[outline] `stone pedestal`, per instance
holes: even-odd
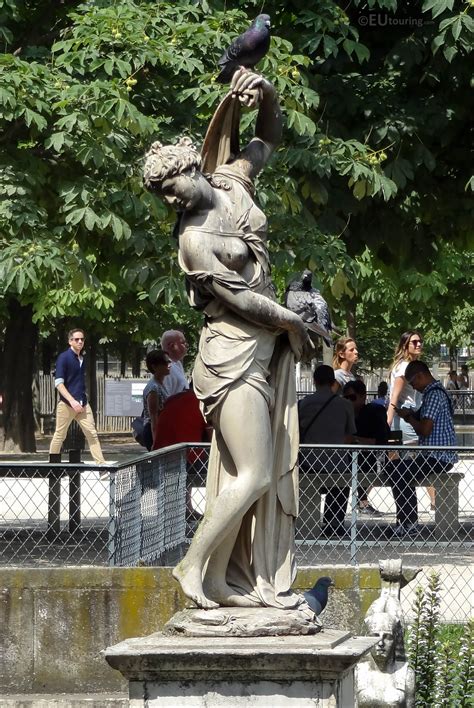
[[[217,708],[250,706],[257,708],[354,708],[354,668],[360,658],[370,650],[375,640],[369,637],[351,637],[350,633],[337,630],[325,629],[316,634],[281,636],[246,637],[232,636],[174,636],[158,633],[142,638],[130,639],[104,650],[105,658],[112,667],[119,670],[129,681],[130,708]]]

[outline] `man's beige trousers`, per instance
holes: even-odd
[[[92,457],[96,463],[101,464],[105,462],[98,437],[91,407],[87,404],[82,413],[77,413],[68,405],[61,400],[57,405],[56,420],[56,428],[50,446],[49,454],[60,454],[62,444],[66,436],[69,428],[73,420],[77,421],[84,433],[87,440]]]

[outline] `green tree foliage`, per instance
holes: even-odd
[[[472,164],[466,145],[472,142],[472,123],[467,99],[472,74],[468,57],[472,49],[473,25],[471,3],[441,1],[421,4],[388,2],[354,3],[345,13],[330,2],[312,11],[304,10],[286,23],[300,36],[300,46],[313,48],[311,78],[320,98],[317,125],[325,127],[326,137],[318,144],[320,155],[314,168],[304,162],[300,182],[318,182],[317,196],[306,186],[308,208],[321,230],[328,224],[330,233],[339,229],[353,262],[338,275],[336,297],[343,305],[338,315],[357,306],[360,339],[368,338],[371,331],[363,326],[367,320],[381,332],[388,329],[401,331],[410,326],[424,326],[435,338],[466,340],[473,330],[467,318],[460,316],[455,332],[452,326],[452,311],[460,306],[473,283],[473,233]],[[326,153],[328,162],[340,153],[340,140],[346,145],[364,145],[363,159],[341,171],[333,168],[321,174],[321,153]],[[358,26],[358,41],[368,52],[345,51],[347,26]],[[463,263],[464,279],[459,276],[459,263]],[[325,26],[323,36],[312,30]],[[378,183],[380,174],[391,182]],[[305,29],[308,16],[314,23]]]
[[[111,336],[156,337],[157,321],[195,322],[186,306],[182,277],[176,265],[176,243],[171,234],[174,217],[158,198],[142,190],[141,175],[142,158],[152,140],[171,141],[184,132],[200,143],[210,117],[226,88],[215,83],[216,63],[223,49],[261,9],[261,2],[240,0],[231,7],[224,1],[182,0],[167,2],[132,0],[48,3],[44,0],[0,0],[0,31],[4,47],[0,59],[0,272],[1,298],[30,306],[42,332],[68,317],[79,317],[85,326]],[[258,195],[270,221],[271,245],[280,291],[295,272],[309,265],[335,312],[338,326],[343,330],[346,311],[359,316],[361,337],[369,334],[368,326],[398,328],[412,307],[415,317],[433,299],[440,317],[432,324],[433,337],[464,337],[473,317],[465,314],[457,270],[464,251],[472,249],[472,170],[468,147],[473,141],[468,99],[473,26],[471,3],[458,0],[428,0],[424,5],[386,0],[355,2],[344,9],[332,0],[324,0],[313,9],[301,0],[269,0],[264,9],[272,15],[274,39],[260,69],[278,86],[285,120],[284,142],[258,183]],[[244,115],[242,141],[250,137],[254,114]],[[470,259],[466,285],[472,284],[472,263]]]
[[[7,197],[1,211],[1,236],[10,243],[2,263],[4,289],[40,303],[53,283],[67,288],[57,291],[51,316],[67,313],[75,296],[103,317],[125,289],[145,285],[153,302],[175,288],[165,280],[176,251],[168,232],[173,219],[158,200],[142,191],[139,161],[153,137],[170,140],[184,130],[199,140],[223,89],[214,83],[216,58],[234,35],[247,25],[259,3],[241,2],[231,10],[221,3],[189,2],[159,3],[126,0],[116,3],[88,2],[71,9],[59,7],[55,23],[46,14],[46,3],[38,3],[36,27],[32,31],[28,3],[11,0],[3,3],[3,35],[10,53],[3,54],[1,93],[3,145],[2,188]],[[281,93],[287,128],[283,146],[260,186],[261,198],[272,220],[277,266],[287,273],[308,263],[321,273],[335,300],[345,294],[351,298],[360,279],[351,259],[344,256],[346,246],[352,258],[368,247],[377,258],[395,269],[414,265],[427,273],[438,258],[437,245],[444,239],[460,247],[472,246],[472,202],[465,190],[471,176],[469,153],[462,145],[471,130],[465,93],[471,76],[466,57],[472,46],[473,23],[469,3],[438,1],[423,4],[387,2],[356,3],[346,12],[328,0],[310,11],[303,2],[269,2],[275,29],[272,47],[262,66]]]

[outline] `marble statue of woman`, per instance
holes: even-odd
[[[293,362],[311,345],[301,318],[277,304],[270,276],[266,217],[254,201],[253,180],[266,163],[281,137],[281,115],[274,86],[264,78],[244,68],[235,74],[230,91],[214,115],[203,146],[202,157],[185,138],[172,147],[153,143],[145,161],[144,182],[178,211],[179,263],[186,276],[190,304],[203,310],[204,320],[192,382],[205,416],[214,428],[208,473],[205,514],[188,551],[173,573],[186,595],[202,608],[224,606],[294,608],[301,602],[301,597],[290,590],[296,571],[293,550],[295,520],[298,501],[297,473],[298,429]],[[258,106],[255,136],[243,150],[238,150],[238,125],[241,105]]]

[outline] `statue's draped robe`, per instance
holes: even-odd
[[[205,318],[193,374],[193,385],[205,417],[217,428],[211,447],[206,490],[208,503],[235,478],[235,469],[219,431],[219,410],[230,388],[244,382],[258,390],[267,402],[271,417],[273,450],[268,451],[268,462],[272,469],[271,488],[250,508],[243,518],[227,571],[227,582],[236,593],[247,596],[258,605],[286,608],[298,606],[302,598],[290,590],[296,574],[294,554],[294,525],[298,509],[298,478],[297,474],[298,428],[294,359],[286,333],[254,324],[239,316],[214,297],[211,286],[213,282],[234,292],[245,288],[275,300],[269,272],[269,258],[266,243],[267,222],[264,213],[254,204],[252,182],[233,165],[217,167],[211,178],[212,184],[226,190],[235,210],[237,231],[226,235],[240,238],[247,246],[255,264],[254,275],[248,283],[236,271],[220,272],[190,271],[180,256],[180,266],[186,272],[190,303],[203,309]],[[259,420],[249,420],[248,424],[255,431],[259,424]],[[205,228],[191,226],[194,233]],[[243,445],[246,431],[241,431]]]

